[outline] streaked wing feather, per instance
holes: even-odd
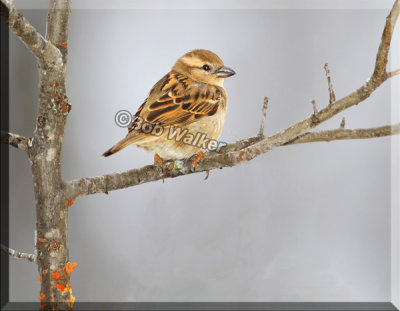
[[[170,73],[161,84],[160,91],[160,96],[152,102],[148,104],[145,120],[152,123],[158,123],[162,126],[166,126],[184,124],[192,122],[206,116],[211,116],[215,114],[220,106],[222,97],[221,90],[217,87],[208,85],[204,87],[196,86],[194,82],[185,76],[177,73]]]
[[[146,122],[157,124],[162,126],[181,125],[195,121],[207,116],[213,116],[218,110],[223,100],[221,89],[215,86],[208,85],[203,87],[198,85],[194,81],[183,75],[175,72],[171,72],[166,75],[152,88],[147,99],[138,110],[135,115],[133,121],[129,127],[130,133],[135,127],[138,117],[141,117]]]

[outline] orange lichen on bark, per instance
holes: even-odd
[[[43,243],[48,241],[47,240],[46,238],[40,238],[39,236],[38,241],[39,243]]]
[[[43,293],[41,293],[39,299],[41,301],[45,298],[45,294]]]
[[[52,286],[55,287],[62,293],[64,293],[67,287],[63,286],[65,285],[60,284],[56,284]]]
[[[69,206],[73,205],[74,204],[76,203],[68,199],[67,201]]]
[[[65,47],[69,44],[66,42],[62,42],[64,43],[60,43],[59,46],[64,47]]]
[[[41,304],[40,309],[43,309],[46,305],[46,303],[42,303],[44,304]]]
[[[72,309],[72,307],[75,301],[75,297],[72,294],[72,289],[70,285],[70,283],[69,283],[65,286],[61,284],[56,284],[52,286],[55,287],[64,295],[67,291],[70,295],[70,300],[69,302]]]
[[[61,133],[63,134],[61,134],[64,139],[64,132]]]
[[[41,276],[37,278],[37,282],[38,280],[40,282],[42,278],[42,276]]]
[[[52,278],[58,280],[62,278],[62,277],[59,272],[60,272],[58,268],[53,274],[52,272]]]
[[[68,275],[70,276],[71,272],[73,272],[74,268],[79,265],[77,264],[79,263],[72,263],[69,262],[65,263],[65,269]]]
[[[70,295],[70,302],[71,308],[72,308],[75,301],[75,298],[72,294],[72,289],[69,283],[67,286],[67,289]]]

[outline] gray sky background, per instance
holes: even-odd
[[[80,263],[72,275],[73,292],[78,301],[390,301],[390,138],[370,140],[307,144],[279,148],[248,163],[233,168],[212,171],[208,180],[203,182],[203,174],[150,183],[124,190],[82,198],[70,208],[69,231],[70,261]],[[127,132],[114,124],[114,114],[123,108],[135,112],[155,82],[170,70],[177,58],[193,48],[206,48],[215,52],[238,73],[224,83],[230,99],[226,121],[221,140],[229,142],[256,134],[259,127],[263,97],[268,94],[270,100],[265,127],[266,136],[272,134],[310,115],[312,111],[311,99],[316,99],[318,108],[324,107],[329,100],[323,64],[329,62],[337,99],[356,89],[370,76],[387,12],[375,10],[81,10],[72,12],[70,26],[68,88],[72,109],[65,132],[63,155],[63,178],[67,180],[136,168],[151,163],[154,155],[132,146],[107,159],[100,155]],[[10,35],[10,130],[30,137],[34,129],[38,92],[36,67],[33,58],[15,36]],[[29,164],[22,152],[10,148],[10,246],[23,251],[32,251],[35,226],[35,208]],[[386,82],[371,98],[322,125],[319,129],[337,128],[344,115],[348,129],[390,124],[390,86]],[[39,293],[38,273],[33,264],[19,260],[10,260],[11,301],[36,301]],[[44,34],[46,11],[27,10],[24,15]]]

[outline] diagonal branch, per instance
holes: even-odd
[[[388,60],[388,56],[390,48],[391,41],[394,29],[397,19],[399,15],[400,7],[399,0],[396,0],[388,16],[387,16],[385,25],[381,41],[376,58],[375,66],[373,76],[370,78],[380,80],[378,79],[386,75],[386,67]]]
[[[167,178],[172,178],[208,170],[230,166],[234,166],[242,162],[247,160],[247,155],[240,149],[236,150],[237,146],[248,144],[253,147],[255,142],[259,141],[259,136],[229,144],[226,148],[235,150],[221,155],[227,161],[220,161],[213,157],[208,158],[198,164],[195,171],[190,169],[192,161],[190,159],[182,161],[181,166],[179,170],[166,171],[155,165],[149,165],[138,169],[134,169],[121,173],[107,174],[102,176],[89,178],[83,178],[71,181],[67,183],[68,190],[71,200],[75,200],[86,195],[98,193],[108,193],[108,191],[121,189]],[[340,128],[339,129],[305,133],[279,146],[283,146],[305,143],[352,139],[368,139],[400,134],[400,123],[390,126],[386,126],[371,128],[348,130]]]
[[[333,130],[329,130],[314,132],[309,132],[297,137],[297,138],[284,144],[285,145],[289,145],[305,143],[316,142],[327,142],[335,140],[360,139],[366,139],[375,138],[400,134],[400,123],[391,126],[390,125],[372,128],[358,129],[353,129],[353,130],[341,128]]]
[[[43,36],[30,24],[28,20],[6,0],[0,0],[0,14],[2,19],[6,22],[13,33],[18,36],[27,47],[36,57],[41,67],[46,68],[60,69],[62,66],[62,55],[59,49],[58,49],[51,43],[43,38]]]
[[[37,263],[36,262],[37,258],[35,254],[24,253],[16,251],[3,245],[1,245],[1,250],[2,250],[7,253],[11,256],[16,258],[25,259],[31,262]]]
[[[231,167],[245,161],[249,161],[260,155],[268,152],[277,147],[294,143],[317,141],[325,140],[335,133],[339,139],[366,138],[361,136],[379,137],[398,133],[398,124],[389,130],[387,127],[371,129],[346,130],[342,129],[326,132],[307,133],[313,128],[348,108],[358,104],[366,99],[384,82],[392,76],[386,73],[386,66],[393,30],[399,14],[400,8],[399,0],[396,0],[392,9],[387,19],[376,58],[375,69],[370,79],[354,92],[340,99],[333,102],[319,112],[315,109],[312,115],[282,131],[268,137],[260,136],[245,139],[226,146],[221,153],[214,152],[197,164],[196,173],[224,167]],[[152,165],[137,169],[133,169],[125,172],[105,175],[98,177],[76,179],[66,183],[66,192],[69,200],[73,201],[80,197],[90,194],[99,193],[130,187],[144,183],[193,173],[190,159],[180,161],[179,169],[168,170]]]
[[[28,150],[30,142],[28,138],[15,134],[8,132],[0,131],[0,142],[3,143],[8,144],[16,148],[26,151]]]

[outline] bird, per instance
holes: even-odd
[[[225,66],[219,56],[209,50],[203,49],[195,49],[185,54],[176,61],[170,72],[163,76],[151,89],[146,99],[137,111],[128,127],[128,134],[103,154],[104,158],[116,153],[129,145],[135,145],[155,154],[153,163],[162,165],[164,160],[171,161],[189,158],[197,154],[192,164],[194,168],[200,159],[206,157],[206,152],[210,150],[217,150],[227,144],[218,142],[225,120],[228,103],[228,95],[223,85],[225,78],[230,77],[236,74],[234,70]]]

